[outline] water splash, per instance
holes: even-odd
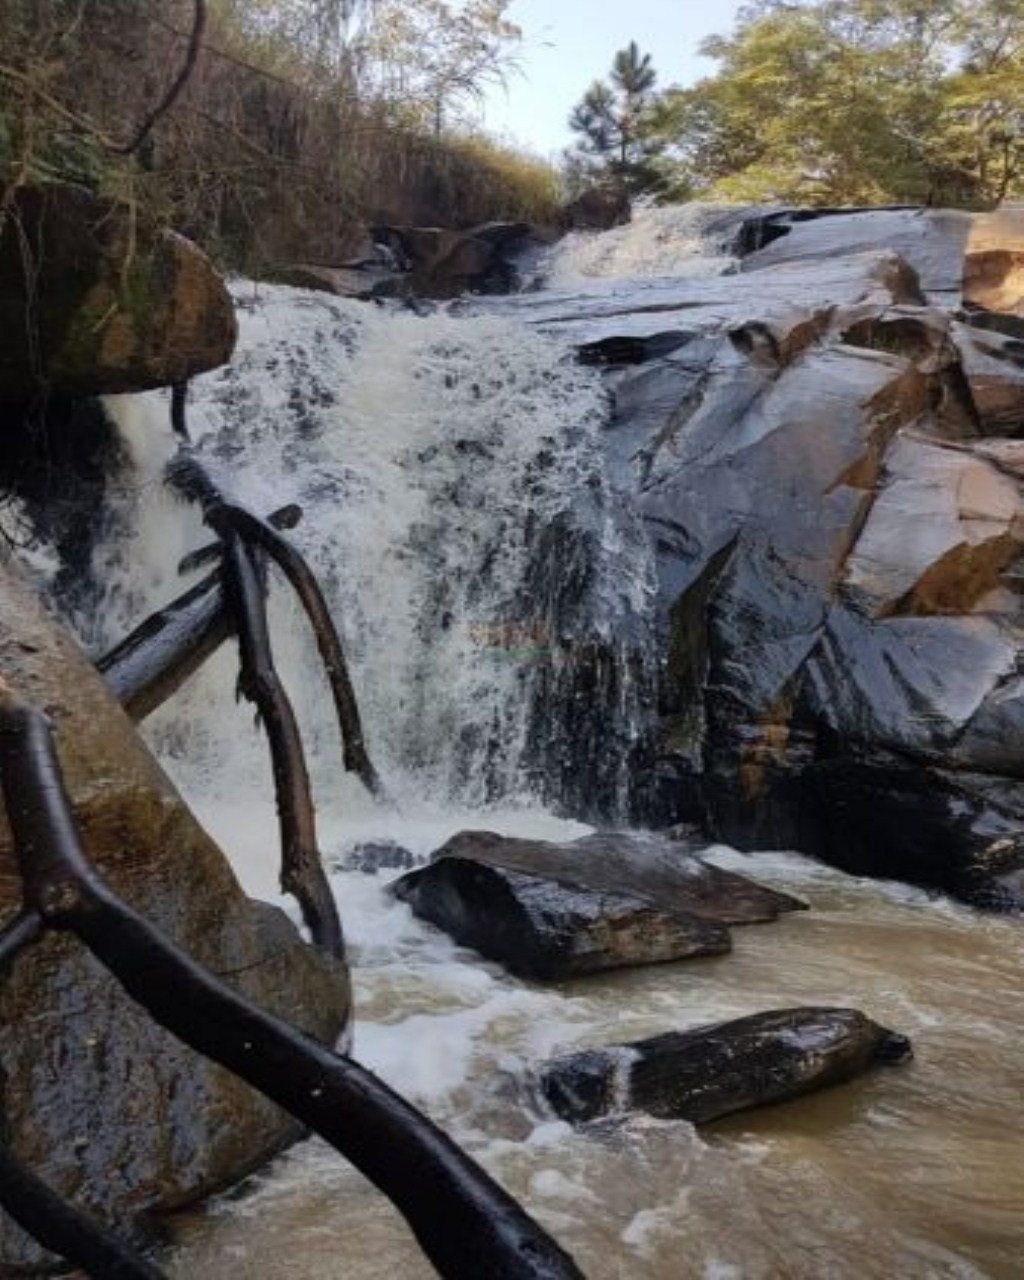
[[[601,233],[573,232],[557,243],[538,269],[549,287],[559,288],[575,286],[592,279],[664,276],[682,277],[711,276],[725,273],[736,264],[728,243],[748,209],[694,202],[685,204],[635,210],[631,223]]]

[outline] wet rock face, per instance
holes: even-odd
[[[505,837],[486,831],[459,832],[433,855],[435,861],[451,858],[468,859],[501,869],[554,880],[562,884],[599,893],[625,894],[667,911],[679,912],[722,924],[745,924],[772,920],[784,913],[805,908],[800,900],[704,862],[696,855],[703,842],[689,845],[654,834],[598,832],[564,844]]]
[[[741,273],[709,280],[602,282],[590,289],[530,296],[516,303],[523,318],[577,343],[605,372],[612,405],[605,442],[614,473],[641,513],[657,554],[664,673],[646,768],[656,780],[645,816],[651,822],[691,820],[740,847],[796,847],[855,871],[904,878],[990,904],[1023,905],[1024,851],[1014,831],[1024,812],[1024,598],[1024,341],[1018,316],[957,310],[973,253],[1024,253],[1024,215],[888,210],[789,221],[785,233],[745,259]]]
[[[377,288],[376,294],[442,299],[453,298],[465,293],[504,294],[515,289],[520,281],[514,261],[518,254],[546,237],[528,223],[493,222],[462,231],[436,227],[394,226],[377,228],[381,242],[390,248],[395,262],[406,274],[393,276]]]
[[[168,385],[227,362],[233,349],[236,331],[232,304],[223,281],[202,252],[180,235],[145,225],[130,208],[98,199],[81,188],[57,185],[20,188],[0,233],[0,324],[6,337],[0,353],[0,400],[28,400],[42,392],[71,396],[117,394]]]
[[[582,889],[537,876],[447,855],[399,879],[393,891],[422,918],[443,929],[457,941],[506,966],[513,974],[536,981],[557,981],[626,966],[656,963],[727,952],[732,944],[725,926],[690,915],[656,909],[645,900],[625,894]]]
[[[902,1062],[912,1056],[909,1039],[878,1025],[857,1010],[838,1008],[798,1008],[760,1013],[732,1021],[662,1035],[629,1044],[579,1052],[544,1064],[537,1073],[538,1089],[559,1117],[576,1124],[637,1110],[664,1119],[683,1119],[699,1125],[756,1106],[785,1101],[859,1076],[877,1064]]]
[[[0,977],[0,1060],[6,1080],[5,1115],[14,1152],[56,1189],[124,1232],[144,1219],[225,1187],[297,1136],[295,1122],[229,1073],[200,1058],[158,1027],[75,940],[51,934]],[[189,953],[256,1002],[327,1042],[334,1042],[349,1018],[348,975],[329,958],[307,947],[280,910],[245,899],[225,860],[145,751],[133,728],[72,639],[47,615],[11,563],[0,561],[0,669],[16,690],[51,716],[70,794],[87,848],[115,889]],[[42,1252],[7,1219],[0,1219],[0,1274],[43,1265]],[[0,909],[7,920],[20,902],[20,889],[5,819],[0,815]]]
[[[562,844],[505,837],[486,831],[462,831],[435,852],[429,865],[397,880],[393,890],[418,915],[521,976],[538,980],[558,980],[618,967],[724,953],[731,946],[727,925],[768,921],[805,906],[799,900],[703,862],[690,845],[661,836],[603,832]]]

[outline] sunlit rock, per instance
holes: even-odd
[[[0,351],[0,399],[21,400],[45,392],[60,395],[113,394],[138,391],[179,382],[228,361],[235,343],[236,329],[232,303],[223,280],[200,249],[179,235],[149,224],[138,209],[98,199],[78,186],[54,184],[16,189],[11,210],[0,228],[0,324],[6,337]]]
[[[987,434],[1012,436],[1024,434],[1024,342],[1019,338],[953,322],[950,335],[956,347],[964,380],[969,390],[971,403],[980,430]]]
[[[916,274],[927,299],[946,306],[959,306],[965,258],[975,225],[971,214],[957,210],[911,209],[869,209],[825,212],[823,216],[796,219],[786,211],[773,217],[783,234],[742,260],[742,271],[754,273],[783,264],[820,260],[823,266],[831,260],[868,251],[885,250],[899,255]]]
[[[1024,314],[1024,204],[1010,202],[993,211],[975,216],[972,220],[963,277],[963,294],[965,302],[991,311]]]
[[[847,561],[842,581],[859,607],[875,616],[898,614],[966,614],[985,609],[1002,584],[1002,575],[1024,548],[1024,506],[1019,482],[1003,473],[993,461],[939,441],[903,436],[887,452],[879,491]],[[1024,378],[1016,389],[1024,395]]]

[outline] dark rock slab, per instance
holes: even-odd
[[[900,879],[950,892],[970,903],[988,909],[1019,913],[1024,909],[1024,784],[1015,778],[939,768],[923,769],[896,757],[887,760],[879,753],[863,760],[840,758],[816,762],[804,775],[804,806],[817,812],[821,841],[833,864],[855,873]]]
[[[658,909],[645,900],[625,894],[578,888],[466,858],[446,856],[399,879],[392,888],[397,897],[408,903],[418,916],[443,929],[459,942],[504,965],[514,974],[532,980],[555,981],[625,966],[665,962],[728,952],[732,942],[724,925],[690,915]]]
[[[800,900],[700,860],[693,846],[653,833],[598,832],[564,844],[508,837],[485,831],[464,831],[454,836],[432,856],[435,861],[453,858],[466,859],[497,868],[539,877],[602,894],[624,894],[666,911],[724,924],[756,923],[775,919],[779,914],[806,908]],[[707,847],[704,840],[696,848]]]
[[[823,329],[833,308],[869,304],[884,306],[924,302],[915,273],[893,252],[852,253],[846,257],[834,253],[829,259],[781,264],[770,272],[718,276],[709,280],[689,277],[654,277],[627,279],[597,279],[581,285],[474,302],[466,310],[511,315],[579,346],[611,337],[648,337],[674,328],[698,332],[722,331],[755,320],[772,330],[790,331],[797,326]]]
[[[660,1118],[705,1123],[751,1107],[780,1102],[852,1079],[878,1063],[896,1063],[912,1056],[909,1039],[878,1025],[854,1008],[796,1008],[758,1013],[745,1018],[662,1035],[632,1043],[576,1053],[543,1064],[538,1074],[540,1092],[561,1118],[577,1124],[618,1113],[638,1110]]]

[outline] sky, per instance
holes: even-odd
[[[572,141],[565,120],[591,82],[608,74],[614,53],[635,39],[643,53],[650,53],[662,87],[672,83],[690,83],[714,70],[713,61],[697,56],[697,46],[706,35],[730,32],[740,0],[513,0],[506,16],[523,29],[522,74],[510,77],[507,90],[497,86],[489,89],[483,110],[484,127],[546,156],[560,151]]]

